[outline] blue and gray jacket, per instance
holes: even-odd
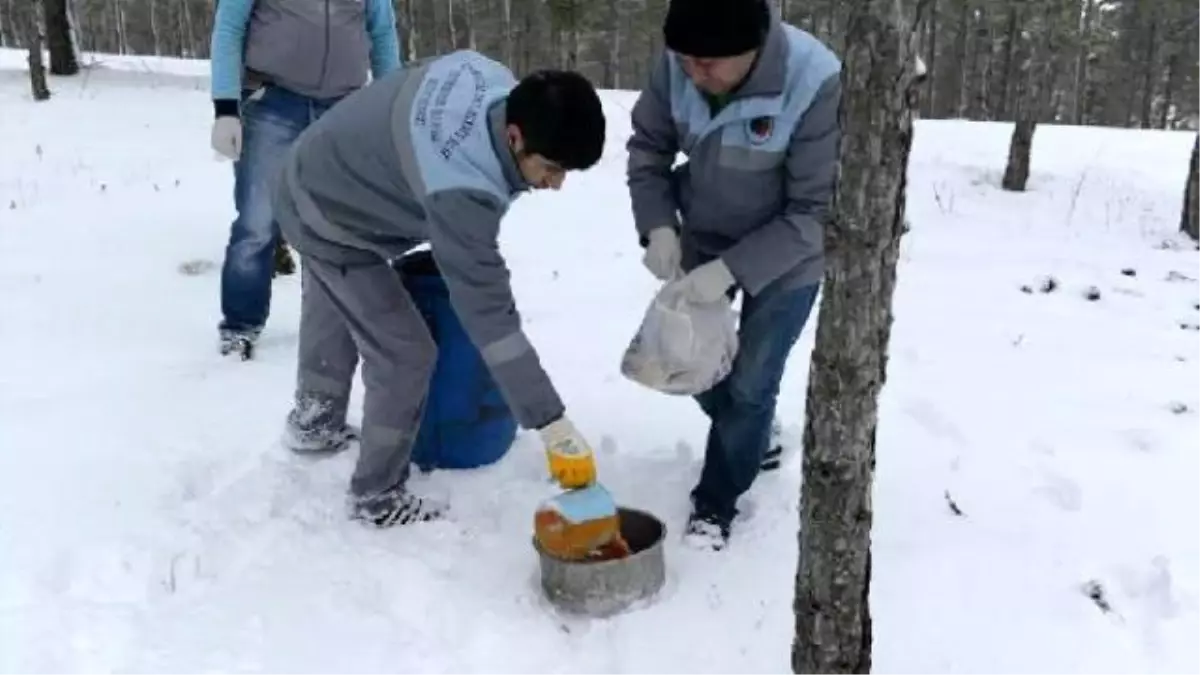
[[[674,53],[664,51],[632,111],[633,134],[629,140],[627,176],[636,228],[644,246],[650,230],[669,226],[680,232],[685,271],[720,255],[741,287],[752,296],[779,278],[795,286],[819,281],[823,273],[823,231],[835,185],[839,150],[840,61],[826,46],[804,31],[774,20],[753,71],[718,111],[689,80]],[[677,153],[682,152],[688,160],[673,169]]]
[[[274,192],[274,214],[288,243],[302,254],[341,266],[384,264],[427,242],[448,288],[453,307],[483,357],[520,425],[537,429],[561,416],[564,407],[524,332],[511,290],[509,272],[498,246],[499,226],[512,201],[527,188],[507,141],[504,103],[517,81],[506,67],[476,52],[460,51],[410,64],[349,95],[306,129],[290,150]]]
[[[211,44],[211,78],[212,96],[218,115],[234,114],[243,88],[251,88],[250,83],[269,83],[315,99],[338,98],[362,86],[367,80],[368,64],[373,76],[378,78],[399,66],[399,43],[391,0],[219,0],[215,13]]]

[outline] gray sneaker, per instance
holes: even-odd
[[[303,429],[289,421],[286,425],[282,443],[290,450],[299,454],[333,454],[347,449],[351,443],[358,441],[359,437],[359,431],[354,425],[344,424],[339,428],[325,428]]]
[[[376,496],[354,499],[352,506],[352,517],[369,523],[380,528],[439,520],[444,517],[449,508],[448,504],[428,497],[419,497],[402,488],[397,488]]]

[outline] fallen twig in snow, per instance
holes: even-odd
[[[951,496],[947,489],[944,493],[944,497],[949,508],[954,515],[962,517],[966,517],[964,513]]]

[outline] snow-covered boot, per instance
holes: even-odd
[[[236,354],[244,360],[253,359],[254,351],[260,332],[255,330],[241,330],[219,329],[219,351],[222,356]]]
[[[289,421],[285,428],[283,444],[289,449],[299,454],[332,454],[346,449],[352,443],[359,439],[359,431],[355,426],[347,424],[334,428],[324,427],[305,429]]]
[[[684,538],[685,542],[691,547],[716,551],[720,551],[726,547],[731,533],[731,522],[714,514],[693,509],[689,516]]]
[[[359,438],[359,429],[344,422],[345,415],[344,405],[340,405],[330,397],[315,395],[302,395],[286,417],[283,444],[292,451],[301,454],[329,454],[342,451]]]
[[[409,492],[404,488],[397,488],[376,496],[354,499],[352,503],[352,517],[369,523],[380,528],[439,520],[448,512],[449,504],[427,497],[419,497]]]

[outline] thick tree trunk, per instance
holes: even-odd
[[[841,174],[825,239],[826,270],[807,394],[802,491],[800,497],[799,559],[795,581],[795,631],[791,659],[794,673],[865,673],[871,670],[872,624],[869,606],[871,563],[872,490],[879,391],[885,383],[899,242],[905,227],[907,165],[912,142],[916,54],[912,4],[906,0],[852,0],[844,45]]]
[[[37,5],[32,2],[28,2],[22,11],[25,37],[27,41],[28,53],[27,60],[29,68],[32,98],[36,101],[44,101],[52,97],[48,86],[46,69],[43,59],[43,38],[41,24]]]
[[[55,75],[65,76],[77,74],[79,70],[79,64],[72,35],[72,31],[67,4],[67,0],[44,0],[43,9],[46,25],[46,34],[47,44],[50,56],[50,72]]]
[[[1003,189],[1011,191],[1025,191],[1030,170],[1032,141],[1037,122],[1030,115],[1024,115],[1015,124],[1010,143],[1010,148],[1007,165],[1002,182]]]
[[[1200,136],[1198,136],[1193,148],[1187,180],[1185,187],[1185,194],[1181,218],[1181,231],[1187,234],[1194,240],[1200,241],[1200,205],[1197,200],[1200,196],[1200,185],[1198,185],[1198,163],[1200,163]]]

